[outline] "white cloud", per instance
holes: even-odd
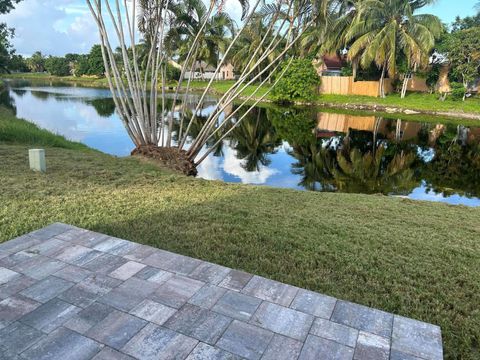
[[[261,165],[259,167],[259,171],[250,172],[246,171],[243,166],[245,162],[241,159],[238,159],[236,152],[227,142],[224,148],[224,163],[223,167],[225,172],[240,178],[241,182],[245,184],[265,184],[270,177],[278,173],[278,170]]]
[[[84,1],[80,0],[24,0],[9,14],[3,17],[8,25],[16,29],[16,35],[13,43],[19,54],[29,55],[38,50],[45,54],[52,55],[63,55],[70,52],[83,53],[88,52],[93,44],[98,43],[98,36],[95,23],[91,17]]]

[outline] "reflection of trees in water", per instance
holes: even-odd
[[[95,109],[97,113],[100,117],[109,117],[113,115],[115,111],[115,104],[112,98],[96,98],[98,99],[90,100],[86,101],[86,103],[92,105]]]
[[[351,129],[345,134],[337,134],[326,139],[318,139],[312,132],[316,125],[316,118],[312,116],[311,111],[298,110],[283,112],[276,110],[270,110],[269,116],[282,137],[289,142],[293,149],[290,153],[297,161],[293,166],[293,173],[303,176],[299,185],[311,190],[336,191],[349,192],[394,194],[407,194],[421,183],[414,170],[414,165],[419,161],[415,147],[412,143],[397,141],[388,141],[379,134],[380,122],[384,120],[378,117],[375,122],[373,132],[367,131],[359,131]]]
[[[244,160],[242,166],[247,172],[259,171],[261,165],[266,166],[270,165],[271,161],[268,156],[276,152],[275,148],[281,145],[281,140],[278,136],[275,129],[265,115],[265,110],[260,108],[256,108],[234,129],[229,137],[232,141],[238,159]]]
[[[43,101],[47,100],[51,95],[49,92],[43,91],[31,90],[30,93],[36,98]]]
[[[11,91],[17,95],[17,96],[22,97],[27,93],[27,91],[22,89],[11,89]]]
[[[8,88],[4,89],[0,91],[0,106],[4,107],[10,110],[15,114],[16,114],[16,110],[15,101],[13,97],[11,96]]]
[[[461,126],[447,126],[442,135],[438,137],[435,147],[435,155],[432,160],[422,168],[422,176],[426,183],[428,189],[438,194],[449,196],[453,194],[458,194],[469,197],[480,197],[480,145],[477,139],[468,142],[468,136],[469,130]]]

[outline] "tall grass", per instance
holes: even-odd
[[[28,144],[30,146],[40,146],[55,147],[78,150],[84,149],[88,149],[88,147],[80,143],[67,140],[65,137],[51,133],[47,130],[39,128],[38,126],[30,122],[16,118],[12,110],[8,109],[3,106],[0,106],[0,143]]]

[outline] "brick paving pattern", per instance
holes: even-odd
[[[56,223],[0,245],[0,359],[70,359],[186,359],[190,360],[213,359],[289,359],[368,359],[403,360],[418,359],[443,359],[441,332],[439,327],[331,297],[232,269],[64,224]]]

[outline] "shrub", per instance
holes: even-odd
[[[466,90],[463,84],[456,82],[454,82],[450,84],[451,90],[451,94],[452,100],[457,101],[463,100]]]
[[[283,76],[275,86],[272,93],[275,101],[281,103],[290,103],[299,100],[312,101],[317,91],[317,88],[320,84],[320,79],[311,61],[306,59],[294,59]],[[289,64],[285,63],[278,72],[278,76],[284,72],[284,68]]]

